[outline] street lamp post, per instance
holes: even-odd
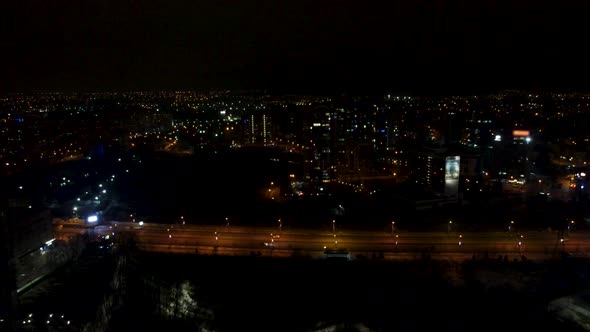
[[[282,232],[282,222],[280,218],[278,219],[279,231],[280,232]]]
[[[333,234],[335,234],[335,220],[332,221]]]
[[[392,221],[391,224],[391,228],[392,236],[394,235],[395,231],[395,221]]]
[[[560,239],[560,243],[562,247],[562,252],[565,252],[565,241],[563,237]]]
[[[229,218],[227,217],[225,218],[226,224],[226,231],[229,232],[230,222],[229,223]]]
[[[571,230],[572,232],[574,227],[575,222],[574,220],[571,220],[568,224],[567,228],[568,232],[568,237]]]
[[[271,232],[270,236],[271,238],[271,242],[269,248],[270,246],[270,256],[272,257],[274,246],[274,236]]]
[[[451,232],[452,228],[452,223],[454,222],[450,221],[449,221],[448,226],[448,230],[447,230],[449,234]]]

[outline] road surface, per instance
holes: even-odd
[[[251,254],[260,252],[261,255],[290,256],[296,253],[320,257],[325,249],[340,248],[348,249],[353,255],[378,253],[382,253],[387,257],[412,257],[427,252],[435,255],[465,257],[487,253],[492,257],[499,255],[524,255],[528,257],[547,257],[563,251],[584,256],[590,252],[590,232],[572,232],[562,240],[558,232],[543,231],[517,232],[477,232],[468,233],[446,232],[398,232],[392,233],[364,231],[339,231],[335,233],[308,229],[290,229],[281,231],[277,228],[238,227],[167,224],[143,224],[123,222],[113,222],[109,225],[96,226],[91,232],[98,236],[130,233],[141,250],[183,253]],[[60,231],[59,238],[63,238],[80,232],[80,228],[64,226]]]

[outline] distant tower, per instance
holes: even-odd
[[[251,115],[251,126],[250,139],[250,143],[254,144],[256,139],[255,130],[255,126],[254,115]]]
[[[326,106],[322,105],[321,106],[310,108],[306,118],[304,143],[309,146],[309,155],[305,157],[311,162],[307,163],[306,178],[311,180],[311,182],[318,186],[322,186],[322,182],[329,182],[335,179],[335,138],[336,132],[335,128],[336,118],[336,114],[334,110]]]
[[[266,144],[267,142],[267,118],[265,114],[264,113],[262,117],[263,123],[263,143]]]

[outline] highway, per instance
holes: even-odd
[[[563,251],[580,256],[590,253],[590,232],[571,232],[561,241],[559,233],[546,231],[514,232],[479,232],[475,233],[439,232],[403,232],[339,231],[333,232],[308,229],[289,229],[249,227],[166,224],[143,224],[124,222],[113,222],[109,225],[100,225],[91,230],[95,236],[114,235],[124,233],[132,234],[139,248],[148,251],[183,253],[246,255],[254,253],[266,256],[290,256],[296,253],[320,257],[325,249],[342,248],[348,249],[353,255],[370,255],[375,252],[384,254],[384,258],[399,257],[414,257],[428,251],[434,256],[472,257],[473,254],[481,255],[486,253],[491,257],[502,255],[508,255],[512,257],[524,255],[528,258],[545,258]],[[58,238],[63,238],[70,234],[79,234],[80,228],[64,226],[59,232]]]

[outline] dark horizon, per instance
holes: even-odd
[[[530,0],[502,5],[491,1],[417,1],[396,3],[322,2],[303,1],[287,4],[265,1],[246,3],[191,1],[155,1],[145,4],[128,0],[76,3],[36,1],[11,4],[12,14],[5,24],[8,32],[2,91],[70,90],[219,89],[251,89],[280,91],[333,92],[397,91],[415,94],[444,94],[499,91],[506,89],[543,89],[588,90],[590,83],[586,78],[590,74],[584,42],[589,25],[583,16],[589,4],[547,6]]]

